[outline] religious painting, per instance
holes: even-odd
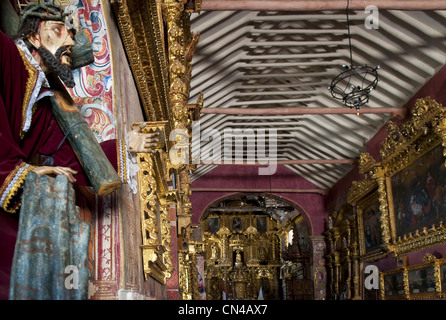
[[[294,239],[293,244],[297,245],[302,256],[308,256],[311,254],[312,250],[312,243],[310,237],[310,236],[307,225],[304,220],[303,218],[300,218],[296,219],[296,224],[294,228],[293,237]]]
[[[360,248],[361,254],[369,254],[381,250],[381,245],[383,244],[381,230],[381,217],[379,195],[377,191],[375,191],[358,203],[358,228],[360,235]]]
[[[258,249],[257,256],[260,262],[268,262],[268,261],[270,258],[270,242],[266,240],[264,241],[260,241],[258,244]]]
[[[207,219],[208,223],[208,227],[207,231],[213,234],[214,234],[219,231],[219,219],[217,218],[209,218]]]
[[[242,229],[242,224],[241,217],[234,217],[232,221],[232,230],[237,231],[241,231]]]
[[[438,145],[408,166],[391,177],[391,190],[393,201],[395,227],[394,234],[397,239],[409,233],[413,233],[417,230],[421,230],[426,226],[439,225],[440,221],[446,221],[446,192],[445,187],[446,169],[444,165],[443,150],[442,146]]]
[[[404,274],[405,270],[396,270],[398,271],[387,272],[382,275],[384,284],[383,289],[384,299],[402,299],[406,298],[406,293],[404,281]]]
[[[419,294],[434,293],[436,292],[435,273],[435,268],[432,264],[432,266],[424,267],[408,271],[409,287],[409,291],[410,295]]]
[[[381,234],[380,214],[379,207],[379,202],[374,202],[366,207],[363,212],[363,219],[364,239],[366,251],[367,253],[375,250],[380,248],[381,243],[382,245]]]
[[[257,231],[260,233],[265,233],[267,230],[267,222],[266,217],[257,217],[256,220],[257,227]]]

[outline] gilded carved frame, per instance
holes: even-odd
[[[443,221],[439,221],[437,225],[433,225],[425,226],[418,230],[397,237],[396,226],[397,213],[394,204],[394,190],[392,184],[392,177],[404,170],[438,146],[443,147],[443,156],[445,155],[446,137],[446,120],[444,107],[435,101],[429,98],[418,99],[412,112],[412,119],[398,127],[390,124],[389,131],[389,136],[384,142],[380,150],[382,158],[381,165],[386,174],[386,184],[389,213],[388,227],[391,233],[388,248],[398,256],[414,251],[421,250],[436,245],[446,243],[446,227]],[[440,165],[444,165],[445,163],[443,158]]]
[[[382,237],[381,235],[382,225],[380,225],[380,200],[378,190],[374,189],[371,193],[366,196],[357,203],[357,224],[359,248],[359,253],[363,261],[372,261],[380,258],[386,254],[382,247]],[[369,220],[377,219],[376,226],[373,226],[373,222]],[[370,211],[376,211],[373,213]]]
[[[365,174],[364,180],[354,182],[349,191],[348,199],[350,203],[357,205],[376,185],[380,204],[381,221],[382,247],[385,252],[393,252],[397,257],[402,255],[436,245],[446,243],[446,227],[442,220],[436,225],[426,226],[420,230],[400,237],[396,236],[395,210],[393,202],[392,183],[392,177],[409,166],[415,161],[419,159],[438,145],[446,147],[446,124],[445,107],[428,97],[417,100],[412,111],[412,118],[408,121],[399,126],[390,121],[387,128],[388,136],[383,143],[380,150],[381,162],[377,162],[367,153],[362,154],[358,165],[360,173]],[[442,150],[445,156],[446,151]],[[359,229],[364,228],[359,225]]]

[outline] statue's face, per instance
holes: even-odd
[[[63,22],[59,21],[53,21],[49,20],[47,21],[42,21],[40,25],[39,35],[40,37],[40,44],[46,49],[50,52],[59,60],[61,64],[71,66],[71,50],[75,43],[74,40],[74,36],[72,32]]]
[[[39,32],[34,35],[29,37],[28,40],[37,48],[42,47],[52,54],[62,65],[71,66],[71,48],[75,45],[74,36],[71,30],[61,21],[45,20],[40,23],[39,28]]]

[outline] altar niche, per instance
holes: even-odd
[[[205,264],[205,279],[206,287],[211,289],[206,291],[206,299],[211,300],[220,300],[225,296],[227,300],[250,299],[258,299],[260,294],[264,299],[280,299],[280,279],[279,240],[277,236],[277,222],[266,214],[247,211],[243,212],[230,210],[225,212],[214,212],[201,221],[201,225],[203,232]]]

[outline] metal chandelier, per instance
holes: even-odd
[[[375,89],[378,83],[378,73],[377,71],[380,67],[373,68],[369,66],[354,66],[353,64],[351,40],[349,14],[348,15],[349,7],[349,1],[347,0],[347,6],[346,10],[350,57],[350,66],[346,64],[342,66],[345,70],[333,79],[328,89],[334,98],[340,100],[348,107],[355,108],[358,114],[360,107],[368,102],[371,91]]]

